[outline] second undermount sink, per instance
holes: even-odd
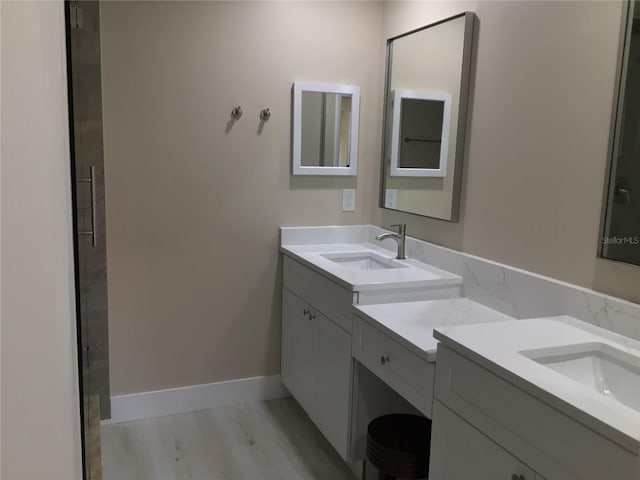
[[[560,374],[618,402],[640,412],[640,357],[632,355],[606,344],[595,342],[573,345],[521,351],[522,355]]]
[[[362,251],[360,252],[346,252],[321,254],[321,256],[341,266],[354,270],[381,270],[390,269],[407,268],[407,266],[399,262],[384,257],[369,251]]]

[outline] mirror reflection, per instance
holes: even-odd
[[[637,1],[627,3],[628,13],[626,20],[626,34],[621,47],[622,55],[618,101],[616,111],[616,116],[612,130],[612,147],[608,194],[604,216],[604,228],[601,255],[606,258],[640,265],[640,5]]]
[[[387,40],[387,80],[385,92],[385,107],[382,168],[383,177],[380,207],[387,208],[456,222],[458,215],[471,66],[471,55],[475,15],[469,11],[462,14]]]
[[[302,165],[307,166],[338,167],[349,167],[349,135],[350,129],[351,107],[352,103],[350,94],[304,91],[302,95]]]
[[[359,105],[359,88],[354,86],[338,85],[308,84],[296,82],[293,86],[293,175],[357,175],[357,144]]]
[[[390,176],[445,176],[448,153],[448,149],[451,109],[451,95],[447,93],[415,92],[410,91],[396,90],[394,94],[393,107],[393,117]]]

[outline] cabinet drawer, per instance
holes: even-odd
[[[283,260],[283,286],[311,304],[319,311],[349,333],[351,333],[351,307],[354,302],[354,293],[348,289],[341,286],[300,263],[284,255]]]
[[[548,479],[579,480],[624,479],[638,478],[640,463],[638,457],[622,447],[479,365],[440,343],[437,355],[436,398],[503,447]]]
[[[426,416],[431,418],[435,369],[434,364],[430,363],[411,352],[398,342],[360,318],[353,315],[352,355],[377,376]]]

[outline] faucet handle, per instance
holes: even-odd
[[[405,233],[406,229],[406,224],[393,224],[389,226],[392,228],[398,228],[398,232],[401,236],[402,235]]]

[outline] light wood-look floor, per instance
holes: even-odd
[[[104,480],[179,480],[196,479],[219,480],[351,480],[355,478],[347,466],[294,400],[289,398],[258,403],[237,405],[190,413],[112,425],[101,426]]]

